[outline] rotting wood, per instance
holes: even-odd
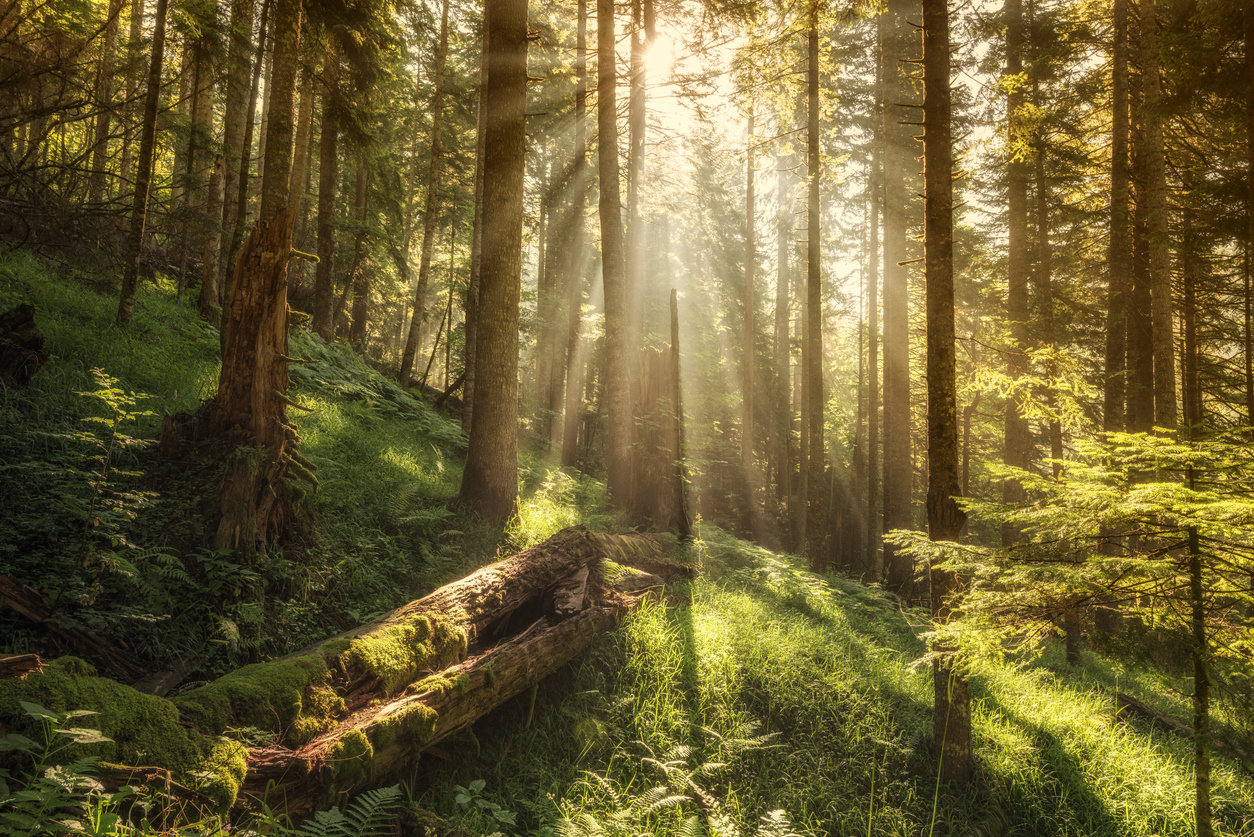
[[[12,678],[23,679],[32,673],[37,673],[44,668],[38,654],[22,654],[0,658],[0,679],[8,679]]]
[[[85,656],[101,664],[119,678],[129,681],[137,680],[145,674],[143,663],[132,654],[91,633],[66,616],[56,613],[52,604],[39,592],[8,575],[0,575],[0,610],[10,609],[26,620],[46,630],[55,643],[67,651]]]
[[[54,661],[46,674],[0,682],[0,707],[34,699],[54,710],[83,709],[99,711],[102,728],[110,713],[142,712],[144,726],[161,725],[173,746],[168,759],[158,747],[129,752],[123,740],[109,746],[117,752],[101,753],[102,761],[146,764],[134,774],[122,767],[126,785],[168,769],[175,784],[202,787],[185,777],[208,770],[216,776],[214,803],[242,814],[261,801],[299,817],[410,764],[424,748],[444,740],[573,659],[665,579],[691,572],[668,556],[665,540],[641,534],[602,535],[574,526],[529,549],[446,586],[371,623],[279,660],[246,667],[168,701],[93,677],[78,661]],[[274,742],[248,750],[217,737],[231,728],[255,727],[275,735]],[[0,732],[23,730],[21,713],[0,717]],[[184,803],[195,808],[204,801],[185,794]]]

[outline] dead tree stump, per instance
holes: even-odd
[[[285,206],[270,223],[256,226],[243,246],[235,267],[229,313],[224,327],[223,356],[218,391],[211,409],[209,435],[226,442],[233,449],[221,493],[221,516],[213,540],[215,548],[232,547],[245,558],[287,529],[304,494],[288,474],[312,481],[312,468],[298,453],[299,438],[287,417],[289,307],[287,303],[287,266],[294,254],[292,247],[293,209]]]

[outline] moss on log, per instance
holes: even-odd
[[[467,725],[577,656],[647,589],[663,581],[631,567],[672,576],[688,571],[668,557],[661,540],[643,535],[600,535],[574,526],[539,544],[408,604],[371,623],[276,661],[248,666],[168,701],[97,676],[90,666],[71,657],[55,661],[22,680],[0,680],[0,734],[18,732],[38,740],[39,722],[23,713],[22,700],[60,712],[85,709],[101,713],[75,722],[96,727],[114,741],[64,753],[67,760],[90,753],[109,765],[108,778],[120,785],[162,775],[220,811],[265,802],[299,816],[413,762],[419,752]],[[270,732],[275,743],[249,750],[223,735],[243,727]],[[13,753],[0,753],[0,767],[20,768]]]

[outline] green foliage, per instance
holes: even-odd
[[[319,812],[315,817],[296,830],[280,829],[277,833],[283,837],[382,837],[393,834],[393,821],[399,812],[403,799],[398,785],[365,792],[357,796],[345,810],[334,808]]]
[[[520,476],[522,486],[519,512],[507,523],[506,532],[510,545],[519,550],[532,546],[546,539],[562,529],[577,524],[582,524],[592,531],[611,531],[618,518],[607,511],[608,501],[605,483],[585,475],[573,475],[564,470],[537,465],[523,471]],[[525,490],[534,485],[532,492]]]

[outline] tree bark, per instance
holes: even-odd
[[[609,417],[606,444],[606,462],[611,503],[624,509],[630,501],[631,474],[632,410],[630,395],[628,361],[630,328],[627,301],[619,173],[614,22],[614,5],[612,0],[597,0],[598,82],[598,145],[600,185],[599,208],[601,231],[602,273],[604,286],[606,359],[605,366],[606,396]]]
[[[228,50],[223,124],[224,188],[224,204],[221,218],[223,233],[220,242],[220,253],[217,259],[218,273],[215,282],[219,289],[219,307],[221,303],[221,290],[233,266],[230,262],[239,207],[238,190],[242,158],[249,153],[244,145],[245,125],[249,103],[249,74],[252,49],[252,31],[254,15],[254,0],[232,0],[228,37]]]
[[[952,198],[952,156],[949,17],[946,0],[923,0],[924,146],[924,229],[927,321],[928,437],[928,490],[927,501],[929,537],[932,541],[957,541],[967,518],[955,500],[961,491],[958,469],[953,264]],[[971,776],[972,752],[969,684],[950,656],[944,654],[934,662],[934,712],[932,744],[942,778],[952,782],[966,782]],[[932,619],[942,623],[948,620],[960,585],[955,573],[935,564],[930,567]]]
[[[156,119],[160,94],[161,76],[164,52],[168,0],[157,0],[153,37],[145,103],[144,119],[136,177],[127,253],[124,266],[117,318],[118,325],[124,328],[129,327],[132,317],[140,257],[148,206],[148,196],[152,175],[155,145]]]
[[[1151,432],[1154,424],[1154,372],[1150,243],[1148,239],[1148,166],[1144,128],[1146,123],[1144,53],[1141,47],[1142,33],[1139,26],[1133,39],[1130,33],[1130,54],[1134,49],[1139,58],[1137,72],[1130,80],[1130,109],[1140,134],[1130,138],[1132,165],[1131,181],[1134,194],[1134,207],[1132,215],[1133,248],[1132,255],[1132,271],[1127,322],[1127,348],[1128,390],[1126,400],[1126,429],[1130,432]]]
[[[1131,253],[1130,209],[1129,205],[1131,175],[1128,156],[1130,127],[1129,97],[1127,0],[1113,0],[1112,111],[1110,237],[1108,252],[1108,283],[1104,386],[1103,431],[1118,432],[1124,430],[1127,362],[1127,312],[1130,289],[1129,265]]]
[[[903,75],[903,61],[913,57],[909,41],[910,23],[906,18],[911,11],[917,13],[919,5],[901,0],[890,0],[884,61],[885,68],[884,159],[883,390],[883,532],[912,527],[912,486],[909,357],[908,288],[906,264],[910,257],[907,223],[908,179],[913,176],[913,143],[903,120],[912,120],[902,105],[909,101],[912,91]],[[913,595],[914,569],[911,557],[900,554],[894,545],[883,544],[887,589],[908,600]]]
[[[263,178],[259,220],[269,222],[280,209],[291,204],[290,184],[293,150],[293,131],[299,43],[301,34],[301,0],[271,0],[275,8],[274,24],[273,69],[269,79],[263,166]]]
[[[526,0],[488,0],[489,16],[490,66],[486,91],[487,131],[485,136],[482,257],[477,317],[479,338],[475,356],[476,394],[475,413],[460,493],[463,500],[477,507],[485,519],[502,526],[515,510],[517,498],[517,455],[518,337],[525,160],[525,121],[528,29]]]
[[[872,153],[870,183],[870,241],[868,249],[867,312],[868,345],[867,350],[867,437],[866,454],[865,539],[864,546],[870,582],[880,582],[884,576],[883,555],[877,526],[879,506],[879,446],[880,436],[879,413],[880,392],[879,337],[880,226],[880,189],[883,179],[882,165],[884,97],[885,89],[884,42],[886,15],[880,14],[877,25],[876,98],[872,134]]]
[[[99,109],[95,125],[91,175],[89,179],[88,203],[95,204],[103,201],[108,174],[107,169],[107,154],[109,138],[109,125],[113,107],[113,67],[123,0],[110,0],[101,55],[96,93],[96,105]]]
[[[315,291],[312,329],[328,343],[334,339],[334,314],[335,206],[339,175],[338,168],[338,115],[339,59],[332,35],[328,31],[323,61],[323,81],[321,125],[319,141],[319,177],[317,219],[317,247],[319,260],[315,273]]]
[[[757,506],[758,464],[754,455],[754,349],[755,345],[754,330],[756,248],[755,222],[754,161],[754,111],[751,101],[748,118],[747,135],[745,255],[745,287],[743,333],[741,441],[741,466],[745,489],[745,504],[742,528],[757,540],[761,540],[760,517]]]
[[[807,276],[806,331],[803,358],[807,388],[807,503],[806,522],[809,563],[812,572],[825,572],[827,568],[827,502],[823,410],[824,400],[822,367],[823,327],[821,252],[821,207],[820,198],[821,168],[819,118],[819,58],[817,5],[811,5],[808,39],[808,64],[807,77],[808,99],[807,154],[808,194]]]
[[[1027,143],[1018,124],[1025,102],[1022,81],[1017,81],[1007,100],[1008,190],[1008,263],[1006,315],[1010,330],[1011,344],[1008,348],[1007,375],[1015,385],[1028,374],[1027,351],[1030,338],[1028,332],[1028,296],[1029,274],[1027,189],[1028,183],[1027,151],[1021,147]],[[1015,389],[1007,398],[1005,406],[1003,464],[1025,471],[1030,465],[1031,439],[1028,423],[1023,414],[1022,394]],[[1007,29],[1007,49],[1006,76],[1012,79],[1022,74],[1025,43],[1022,0],[1007,0],[1004,7]],[[1002,502],[1009,504],[1021,504],[1027,497],[1019,479],[1007,478],[1002,483]],[[1016,526],[1004,522],[1001,528],[1003,547],[1019,541],[1020,533]]]
[[[487,119],[486,92],[488,83],[490,54],[490,17],[493,4],[485,2],[477,121],[475,183],[475,211],[472,235],[471,268],[468,286],[466,317],[466,378],[464,386],[463,429],[468,436],[473,429],[474,406],[478,341],[478,316],[482,266],[482,252],[484,217],[484,162],[486,151]]]
[[[572,181],[573,197],[570,250],[568,316],[566,351],[566,374],[561,461],[562,467],[574,467],[576,463],[582,377],[585,360],[580,336],[584,295],[586,259],[584,240],[585,209],[588,184],[587,164],[586,113],[587,86],[586,73],[587,39],[587,0],[578,0],[575,114],[575,154]]]
[[[288,349],[287,263],[292,257],[291,238],[294,210],[284,206],[272,222],[257,225],[245,243],[236,266],[218,390],[211,408],[210,434],[229,443],[233,451],[221,493],[221,517],[213,541],[215,548],[232,548],[247,560],[264,544],[284,534],[304,494],[287,475],[294,461],[296,474],[310,480],[313,468],[296,451],[300,439],[287,419]]]
[[[775,295],[774,335],[775,391],[774,417],[776,498],[785,508],[791,496],[793,468],[792,441],[789,320],[790,314],[790,280],[789,251],[794,233],[794,214],[791,206],[792,192],[789,168],[782,156],[776,156],[778,208],[777,233],[778,242],[776,258],[777,272]],[[789,531],[784,543],[792,549],[790,526],[785,520],[783,524]]]
[[[1146,162],[1146,242],[1149,249],[1150,286],[1152,301],[1153,360],[1154,376],[1154,425],[1173,430],[1178,424],[1173,288],[1170,264],[1169,217],[1164,140],[1156,0],[1142,0],[1141,21],[1141,43],[1143,90],[1143,131]]]
[[[129,37],[127,51],[127,66],[125,75],[124,106],[122,119],[123,125],[119,171],[120,186],[118,196],[119,200],[125,201],[129,194],[128,189],[131,185],[131,156],[133,124],[134,100],[141,70],[142,31],[144,0],[132,0],[129,21]],[[13,31],[10,37],[15,37],[17,33]]]
[[[439,41],[436,58],[436,72],[431,107],[432,118],[431,135],[431,148],[424,208],[423,235],[417,283],[415,291],[411,322],[401,359],[400,378],[401,385],[408,385],[414,362],[424,338],[423,327],[426,317],[426,299],[428,292],[430,268],[434,245],[440,186],[442,145],[441,140],[445,76],[448,44],[448,28],[449,0],[443,0]]]
[[[364,357],[370,292],[369,270],[366,260],[366,248],[368,241],[366,226],[368,214],[368,188],[369,173],[363,150],[359,159],[356,173],[355,208],[354,216],[358,226],[354,239],[354,252],[350,275],[352,302],[349,342],[358,354]]]
[[[225,195],[225,173],[227,168],[222,155],[216,155],[207,190],[206,217],[208,228],[203,249],[201,287],[199,299],[200,318],[212,324],[220,321],[219,258],[223,235],[220,223]]]

